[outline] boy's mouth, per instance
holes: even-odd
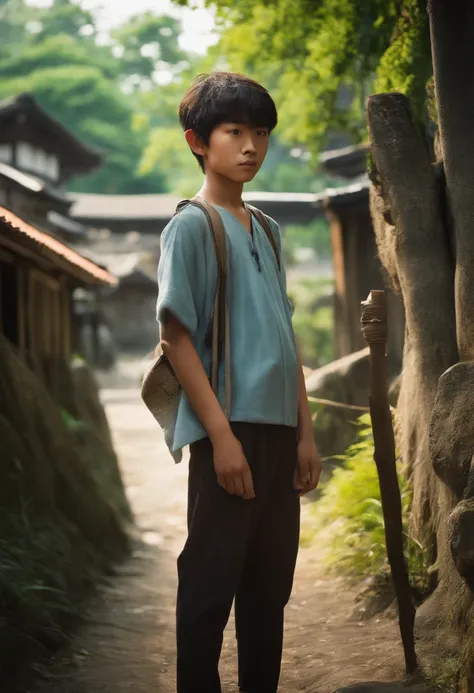
[[[250,160],[243,162],[240,164],[239,164],[240,166],[251,167],[256,167],[257,163],[255,161],[251,161]]]

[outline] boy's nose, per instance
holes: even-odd
[[[248,139],[244,144],[243,148],[242,150],[244,154],[253,153],[257,152],[256,151],[256,146],[253,140],[252,139]]]

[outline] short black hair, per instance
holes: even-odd
[[[193,130],[207,146],[213,129],[222,123],[227,122],[244,123],[258,127],[267,128],[270,133],[277,126],[277,111],[274,101],[266,89],[255,81],[241,74],[226,72],[214,72],[210,74],[201,74],[194,81],[181,102],[179,109],[179,118],[183,130]],[[202,156],[195,154],[200,166],[204,172],[204,162]]]

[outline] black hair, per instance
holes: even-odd
[[[192,130],[198,135],[205,145],[209,144],[210,136],[214,128],[225,122],[245,123],[257,127],[267,128],[270,133],[277,126],[277,112],[275,104],[267,90],[255,81],[243,75],[226,72],[215,72],[210,74],[199,75],[194,81],[181,102],[179,109],[179,118],[183,130]],[[202,170],[204,171],[204,162],[203,157],[193,152],[197,159]]]

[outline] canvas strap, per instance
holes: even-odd
[[[230,324],[226,294],[228,269],[226,236],[222,220],[216,209],[200,197],[196,197],[190,200],[185,200],[180,203],[176,211],[178,213],[185,207],[190,204],[199,208],[203,211],[206,217],[211,231],[216,254],[217,266],[217,278],[215,295],[210,327],[211,349],[211,385],[214,392],[218,396],[219,374],[219,366],[221,358],[221,345],[224,345],[225,400],[224,413],[229,419],[231,404],[231,369],[230,346]]]

